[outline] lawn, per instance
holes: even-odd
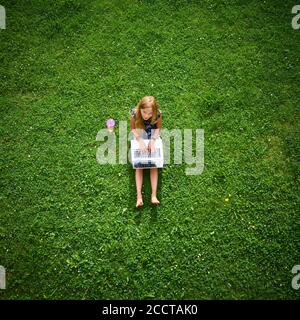
[[[292,288],[292,267],[300,263],[299,185],[300,123],[300,31],[292,28],[292,9],[296,1],[189,0],[119,0],[61,0],[57,1],[27,0],[5,0],[0,3],[6,8],[6,29],[0,30],[1,181],[0,222],[0,264],[6,268],[6,290],[0,290],[0,299],[262,299],[299,299],[299,291]],[[149,171],[144,173],[144,208],[135,209],[136,198],[134,172],[130,164],[98,164],[96,157],[97,148],[103,143],[95,139],[109,117],[129,124],[129,111],[144,95],[155,95],[163,113],[163,129],[204,129],[204,171],[198,175],[186,175],[187,164],[168,164],[159,171],[158,208],[150,205]]]

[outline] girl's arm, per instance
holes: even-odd
[[[154,130],[154,135],[153,133],[152,139],[155,140],[157,138],[162,127],[162,114],[161,112],[160,117],[157,122],[157,129]]]
[[[130,117],[130,127],[133,134],[138,141],[142,138],[141,137],[135,127],[135,121],[133,117]]]
[[[146,152],[147,150],[146,146],[145,145],[143,140],[135,127],[135,121],[133,117],[131,117],[130,120],[130,124],[131,130],[137,141],[139,142],[140,148],[142,152]]]

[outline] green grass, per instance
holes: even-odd
[[[1,4],[5,6],[7,17],[6,30],[0,30],[1,180],[0,262],[7,270],[7,289],[0,291],[0,299],[299,299],[299,292],[291,288],[292,266],[300,264],[299,217],[299,174],[300,30],[293,30],[291,25],[293,1],[183,1],[140,1],[136,0],[106,1],[61,0],[56,2],[36,0],[29,1],[5,0]],[[96,141],[97,132],[105,126],[105,120],[110,116],[120,121],[127,120],[129,130],[129,110],[144,95],[155,95],[163,112],[163,127],[169,129],[204,128],[205,165],[202,175],[190,176],[185,175],[186,165],[168,165],[160,172],[158,197],[162,204],[154,209],[150,205],[149,172],[145,175],[144,209],[136,211],[134,173],[130,165],[100,165],[96,160],[96,150],[101,143]]]

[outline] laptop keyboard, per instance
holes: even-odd
[[[142,153],[139,149],[135,149],[133,151],[134,153],[134,157],[137,158],[149,158],[160,157],[160,149],[156,149],[155,151],[151,153],[150,151]]]

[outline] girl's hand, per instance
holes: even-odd
[[[139,142],[139,146],[141,153],[143,153],[147,152],[147,148],[143,140],[140,140]]]
[[[148,148],[151,153],[154,153],[156,148],[155,147],[155,142],[152,138],[149,143]]]

